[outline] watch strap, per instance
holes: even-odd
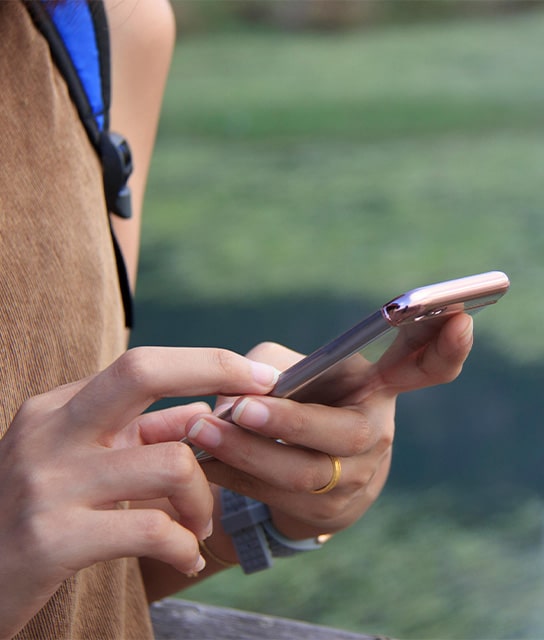
[[[236,493],[222,487],[221,492],[222,515],[221,520],[224,531],[231,536],[239,561],[244,573],[249,574],[272,567],[274,557],[288,557],[303,552],[319,549],[330,536],[321,536],[300,540],[293,540],[280,533],[272,523],[270,510],[264,503]]]
[[[272,553],[268,544],[264,530],[259,524],[270,519],[270,513],[268,508],[265,504],[223,488],[221,494],[222,514],[221,521],[225,532],[231,536],[239,560],[244,573],[248,574],[263,570],[271,567],[273,563]]]
[[[302,552],[311,551],[319,549],[323,546],[323,542],[318,537],[299,540],[293,540],[280,533],[273,524],[271,520],[262,523],[262,527],[265,533],[269,547],[272,553],[273,557],[289,557]]]

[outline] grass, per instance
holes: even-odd
[[[256,300],[278,295],[328,294],[378,302],[413,286],[488,269],[504,269],[513,279],[512,293],[481,324],[480,330],[525,360],[542,356],[544,341],[535,341],[533,328],[539,324],[543,304],[530,299],[543,279],[541,171],[544,161],[544,85],[536,79],[544,56],[539,42],[544,19],[538,14],[510,20],[405,28],[341,36],[228,34],[182,40],[176,53],[150,187],[144,253],[157,267],[141,274],[139,296],[146,300],[158,295],[182,296],[184,300]],[[156,271],[164,274],[157,288]]]
[[[530,502],[514,510],[508,521],[490,521],[476,525],[460,524],[457,515],[444,515],[449,496],[430,491],[417,496],[406,494],[385,495],[362,521],[350,529],[339,534],[309,560],[304,556],[277,562],[272,571],[245,577],[238,568],[225,573],[213,580],[183,592],[183,597],[220,605],[311,621],[341,629],[396,638],[415,638],[502,639],[541,638],[544,622],[541,605],[544,592],[542,547],[534,542],[541,533],[541,506]]]
[[[138,294],[139,320],[133,342],[225,345],[242,350],[256,340],[272,337],[302,349],[349,325],[360,313],[412,286],[489,269],[502,269],[510,275],[513,289],[497,307],[478,317],[475,358],[456,385],[407,398],[400,407],[393,486],[359,524],[340,535],[310,563],[302,557],[249,580],[235,570],[185,594],[197,599],[403,638],[542,638],[541,499],[531,497],[542,491],[541,452],[544,445],[538,423],[544,342],[541,337],[543,258],[544,85],[542,81],[544,14],[536,12],[508,19],[419,25],[345,34],[228,33],[182,38],[176,51],[149,188]],[[472,498],[483,486],[492,493],[500,517],[482,500],[483,517],[463,523]],[[448,490],[429,501],[429,488],[443,483]],[[514,488],[521,477],[530,499],[520,499]],[[456,491],[455,509],[447,507]]]

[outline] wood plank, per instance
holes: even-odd
[[[156,640],[327,640],[388,640],[383,637],[365,635],[273,616],[268,616],[172,598],[168,598],[152,605],[151,613]]]

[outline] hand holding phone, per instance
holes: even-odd
[[[338,363],[368,347],[383,337],[392,338],[400,331],[402,339],[380,356],[375,371],[392,366],[412,349],[421,348],[436,332],[447,318],[462,312],[474,313],[485,307],[495,303],[509,290],[509,278],[499,270],[434,284],[414,289],[385,303],[380,308],[344,333],[287,369],[281,374],[276,385],[269,395],[275,397],[293,397],[301,391],[306,396],[311,389],[312,383]],[[212,459],[211,455],[188,442],[200,462]],[[371,375],[365,375],[360,384],[361,391],[370,381]],[[226,420],[230,420],[230,409],[218,416]]]

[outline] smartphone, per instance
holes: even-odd
[[[275,386],[268,395],[275,397],[290,397],[302,390],[306,391],[309,385],[332,367],[358,352],[362,351],[383,337],[393,337],[397,331],[425,323],[442,323],[445,318],[461,312],[474,313],[485,307],[495,303],[508,291],[510,284],[508,277],[501,271],[492,271],[433,284],[411,290],[391,300],[351,328],[281,373]],[[210,454],[185,441],[193,450],[197,459],[202,462],[213,459]],[[225,410],[219,417],[229,420],[230,410]]]

